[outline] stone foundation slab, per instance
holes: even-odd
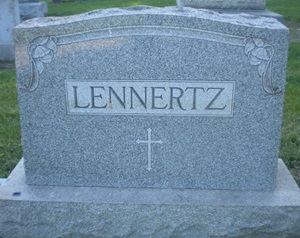
[[[90,187],[29,186],[24,183],[25,177],[22,159],[7,180],[0,179],[0,238],[29,237],[117,237],[273,237],[299,237],[300,231],[300,190],[282,161],[279,160],[276,191],[243,191],[176,189],[125,189]]]

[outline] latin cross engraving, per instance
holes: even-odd
[[[160,140],[156,141],[152,140],[152,129],[150,128],[147,129],[148,135],[148,139],[146,140],[139,140],[139,138],[136,142],[139,144],[147,144],[147,152],[148,156],[147,163],[147,169],[149,172],[152,168],[152,164],[151,166],[152,160],[152,144],[161,144],[164,142]]]

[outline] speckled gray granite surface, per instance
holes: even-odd
[[[6,181],[0,181],[0,238],[17,238],[100,237],[173,237],[203,238],[210,237],[246,237],[298,238],[300,233],[300,190],[287,169],[280,159],[279,162],[276,187],[274,191],[239,191],[217,190],[175,189],[132,189],[88,187],[31,186],[26,186],[23,159]]]
[[[188,7],[197,8],[210,9],[216,12],[222,13],[237,14],[241,14],[243,13],[256,16],[265,17],[271,17],[276,19],[281,22],[284,22],[284,16],[266,9],[265,10],[266,4],[266,0],[177,0],[176,2],[178,7]]]
[[[264,10],[266,5],[266,0],[177,0],[177,5],[181,6],[197,8],[216,9],[232,9],[239,10],[243,9],[252,10]]]
[[[141,6],[132,8],[100,10],[81,15],[61,18],[44,18],[27,21],[15,28],[16,62],[25,169],[27,183],[33,185],[84,186],[147,188],[178,188],[272,190],[275,185],[283,103],[288,42],[288,29],[276,20],[248,15],[227,15],[205,10],[186,8],[180,10],[175,7],[159,8]]]

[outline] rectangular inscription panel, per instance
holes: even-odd
[[[88,114],[111,115],[152,115],[175,116],[216,116],[229,117],[233,116],[234,87],[235,85],[234,81],[216,81],[210,82],[202,81],[198,82],[192,81],[179,82],[161,81],[136,81],[131,80],[125,81],[78,81],[66,80],[66,88],[67,110],[69,114]]]

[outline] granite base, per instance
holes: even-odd
[[[154,189],[124,189],[88,187],[29,186],[25,184],[25,177],[22,159],[8,179],[0,179],[0,238],[7,238],[20,237],[24,238],[45,237],[181,237],[292,237],[300,237],[300,190],[282,161],[279,160],[276,190],[272,191],[238,191],[216,190]]]

